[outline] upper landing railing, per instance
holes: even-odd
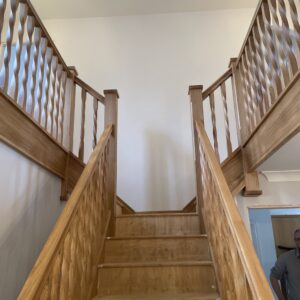
[[[100,135],[97,129],[100,125],[99,112],[99,103],[104,104],[106,98],[77,77],[76,69],[68,67],[29,0],[0,0],[0,39],[1,45],[0,90],[7,96],[30,118],[52,138],[57,144],[70,151],[82,161],[86,161],[95,146]],[[89,126],[88,130],[92,139],[87,139],[86,126]],[[93,111],[92,115],[87,118],[87,111]],[[74,128],[74,124],[80,124],[79,128]],[[94,121],[89,122],[90,118]]]

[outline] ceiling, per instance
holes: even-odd
[[[72,18],[104,17],[109,16],[123,16],[134,15],[157,14],[166,13],[193,12],[207,10],[235,9],[244,8],[255,8],[259,0],[50,0],[33,0],[31,1],[41,17],[45,19]]]

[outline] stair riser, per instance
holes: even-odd
[[[208,242],[206,238],[192,237],[187,238],[170,238],[136,239],[114,240],[107,240],[105,244],[105,262],[110,263],[134,262],[177,261],[191,261],[210,260]]]
[[[202,266],[165,266],[143,267],[129,267],[105,268],[99,269],[98,286],[98,296],[107,295],[137,294],[141,293],[145,294],[170,292],[179,293],[195,293],[199,292],[204,293],[216,292],[215,285],[213,267],[209,265],[204,265]]]
[[[197,215],[188,216],[187,214],[182,216],[150,216],[128,217],[121,217],[117,218],[116,227],[116,236],[139,236],[143,235],[147,236],[166,235],[195,235],[200,233],[199,226],[199,220]]]

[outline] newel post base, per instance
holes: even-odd
[[[117,144],[118,122],[118,103],[119,95],[117,90],[113,89],[114,90],[104,90],[105,100],[105,104],[104,123],[105,127],[111,124],[113,125],[113,132],[112,136],[110,140],[108,156],[108,162],[107,183],[108,185],[107,190],[107,196],[111,213],[111,218],[108,233],[113,236],[115,232],[116,212],[116,201],[117,179]]]
[[[193,126],[194,148],[195,167],[196,177],[196,188],[197,210],[199,218],[200,231],[202,234],[206,232],[205,227],[203,216],[203,201],[204,201],[203,197],[202,176],[201,171],[200,160],[199,143],[198,136],[196,128],[196,122],[200,123],[204,123],[202,95],[203,87],[202,85],[195,85],[189,87],[189,93],[191,104],[192,114]]]

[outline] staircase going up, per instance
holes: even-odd
[[[116,232],[114,236],[106,238],[104,248],[104,260],[98,267],[98,295],[95,299],[174,299],[217,299],[216,285],[213,265],[209,251],[207,236],[199,233],[199,219],[197,213],[161,213],[159,214],[137,214],[132,216],[128,215],[119,216],[116,221]]]
[[[229,69],[206,90],[200,85],[191,86],[189,90],[193,124],[196,191],[196,199],[186,206],[186,212],[154,212],[137,213],[116,195],[117,176],[118,104],[119,95],[117,90],[105,90],[103,96],[79,78],[75,67],[68,67],[29,0],[0,1],[0,36],[6,28],[6,45],[1,63],[0,86],[0,140],[60,178],[62,183],[61,200],[67,203],[25,283],[19,295],[18,300],[30,300],[151,299],[177,299],[272,300],[273,295],[233,197],[242,190],[245,196],[260,194],[256,168],[300,130],[300,37],[299,8],[294,0],[260,0],[239,56],[230,60]],[[99,134],[100,105],[104,106],[104,131]],[[92,139],[86,137],[86,119],[92,120]],[[75,115],[75,108],[79,105],[82,113]],[[233,132],[237,135],[237,146],[233,142]],[[79,141],[78,148],[74,144],[74,139]],[[93,110],[86,109],[87,103]]]

